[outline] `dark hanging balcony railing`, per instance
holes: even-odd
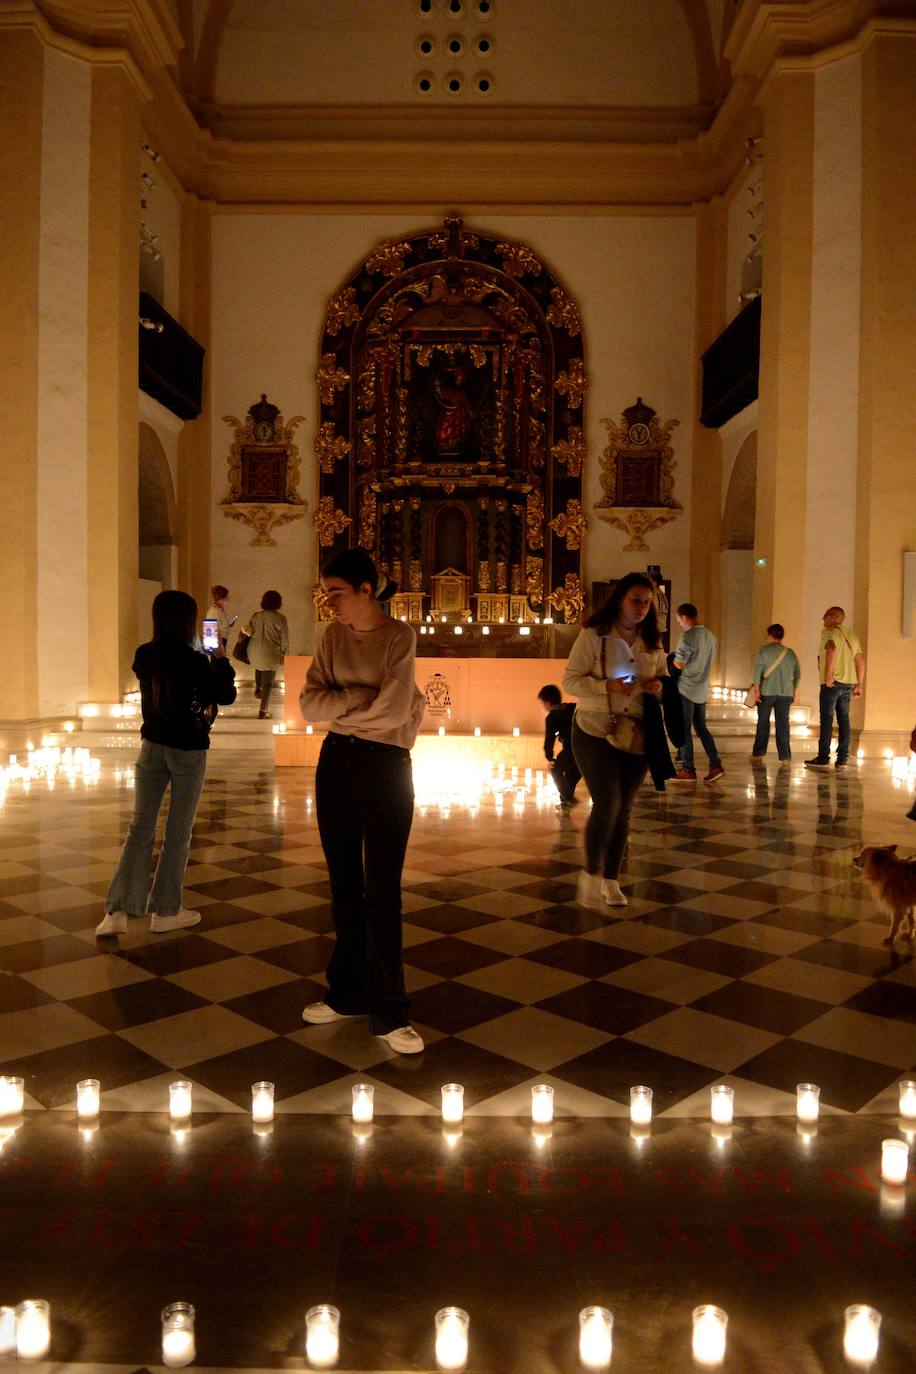
[[[703,373],[701,423],[708,428],[719,428],[758,397],[761,308],[761,299],[759,295],[746,305],[702,356]]]
[[[202,407],[203,347],[174,320],[151,295],[141,292],[139,299],[139,387],[182,419],[192,419],[198,416]]]

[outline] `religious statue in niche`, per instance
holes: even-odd
[[[434,392],[438,411],[435,430],[435,453],[440,456],[459,455],[467,451],[474,427],[475,409],[467,388],[467,369],[458,362],[445,369],[444,375],[434,374]]]
[[[251,544],[258,546],[275,546],[277,541],[272,537],[272,530],[304,516],[307,504],[298,492],[299,470],[299,452],[292,435],[305,417],[296,415],[286,424],[278,407],[268,401],[266,393],[262,393],[259,402],[249,408],[242,423],[234,416],[223,416],[224,422],[235,428],[235,437],[228,456],[228,495],[221,504],[227,518],[249,525],[256,532]]]
[[[602,455],[600,477],[603,496],[594,508],[599,518],[630,535],[623,551],[646,551],[649,547],[642,536],[672,521],[681,513],[682,508],[674,495],[674,474],[676,462],[671,444],[671,434],[680,421],[673,419],[660,426],[655,410],[637,397],[636,403],[623,411],[620,425],[607,418],[600,420],[607,431],[609,442]]]

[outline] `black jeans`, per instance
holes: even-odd
[[[777,753],[780,760],[787,761],[791,759],[789,724],[792,696],[764,696],[757,703],[757,724],[753,750],[753,756],[761,756],[766,753],[769,740],[771,711],[775,712],[775,726]]]
[[[586,865],[588,872],[617,879],[628,835],[630,814],[637,790],[645,778],[648,766],[645,756],[626,753],[613,747],[605,738],[586,734],[574,721],[572,737],[572,746],[577,764],[586,781],[592,800],[592,809],[585,831]]]
[[[561,803],[570,803],[573,799],[576,786],[582,775],[575,759],[572,749],[564,746],[554,760],[552,774],[559,796]]]
[[[371,1032],[383,1035],[408,1023],[409,1002],[405,990],[402,959],[401,877],[412,820],[414,799],[410,753],[405,749],[329,732],[322,746],[316,773],[316,808],[318,825],[329,873],[336,943],[327,968],[328,990],[325,1002],[343,1015],[369,1013]]]
[[[714,739],[707,726],[706,719],[706,703],[696,703],[681,695],[684,724],[684,744],[681,751],[684,769],[688,771],[695,770],[692,731],[695,731],[708,757],[710,768],[721,767],[720,759]]]
[[[255,673],[256,689],[260,698],[260,711],[267,712],[272,689],[276,674],[276,669],[261,670],[256,668]]]

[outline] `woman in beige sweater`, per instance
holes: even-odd
[[[410,1025],[402,962],[401,877],[412,820],[414,797],[410,753],[424,712],[424,700],[415,683],[416,634],[408,624],[388,617],[379,605],[397,589],[378,573],[370,556],[359,548],[334,554],[322,571],[321,584],[334,617],[319,644],[300,697],[302,713],[310,721],[329,722],[316,773],[316,806],[319,831],[329,873],[336,941],[327,969],[328,992],[325,1000],[305,1007],[302,1019],[315,1025],[368,1013],[371,1031],[399,1053],[419,1053],[424,1047],[422,1039]]]

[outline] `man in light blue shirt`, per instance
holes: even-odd
[[[682,603],[677,610],[677,621],[683,633],[675,652],[674,667],[679,670],[678,687],[681,698],[684,718],[684,744],[682,750],[683,765],[673,780],[678,783],[694,783],[697,778],[694,762],[693,735],[694,729],[709,759],[709,770],[704,777],[704,782],[712,782],[723,776],[724,772],[715,742],[706,724],[706,707],[709,679],[718,647],[716,638],[708,628],[699,623],[697,607],[691,603]]]

